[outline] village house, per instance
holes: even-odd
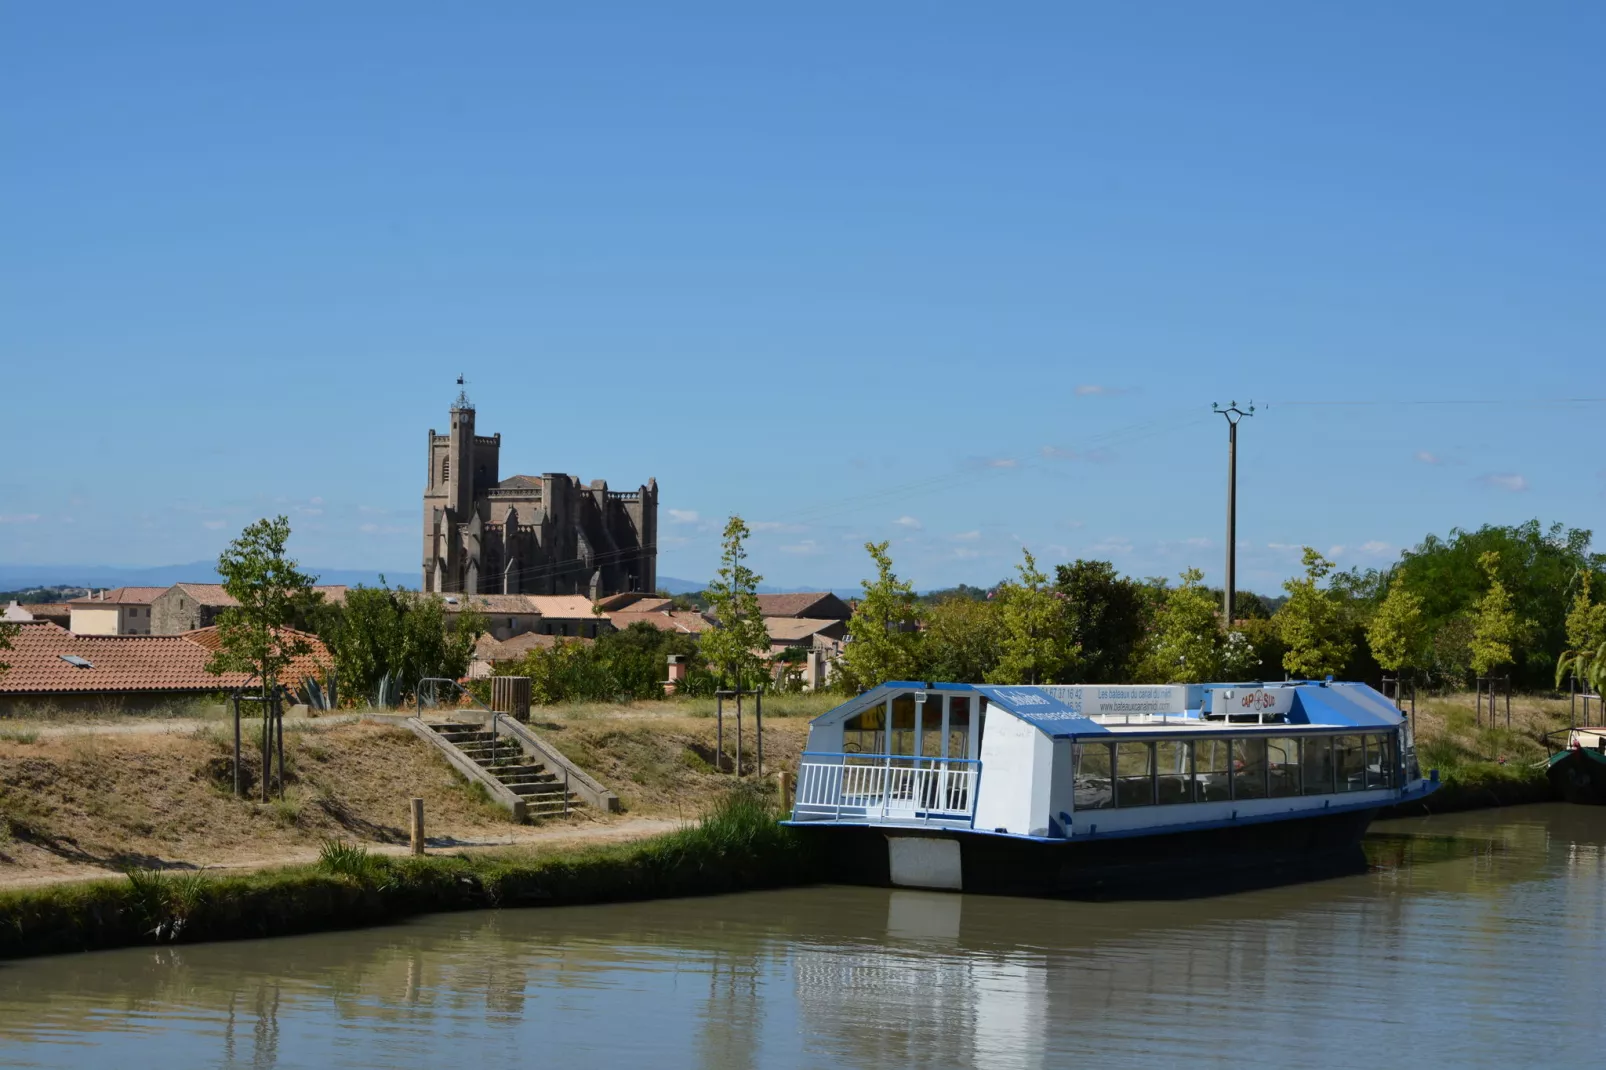
[[[160,587],[120,587],[91,593],[68,603],[70,614],[70,629],[74,634],[108,636],[153,635],[153,603],[167,589]]]
[[[220,583],[179,583],[167,588],[144,589],[158,592],[149,602],[149,619],[151,624],[146,633],[156,635],[177,635],[216,624],[221,611],[239,605]],[[311,589],[333,604],[343,602],[348,588],[344,585],[318,585]]]
[[[589,598],[577,595],[544,595],[498,594],[484,595],[448,594],[442,596],[449,619],[453,619],[466,608],[472,608],[484,617],[490,636],[501,642],[527,632],[555,636],[595,638],[599,634],[613,629],[608,617],[597,613],[595,605]]]

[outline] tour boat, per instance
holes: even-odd
[[[1564,749],[1551,755],[1547,772],[1549,780],[1557,794],[1568,802],[1598,805],[1606,804],[1606,726],[1600,727],[1576,727],[1568,730],[1568,740]]]
[[[1210,888],[1306,879],[1365,865],[1358,841],[1379,809],[1422,798],[1437,787],[1436,773],[1424,779],[1417,766],[1410,723],[1390,700],[1367,685],[1329,680],[1144,686],[1074,685],[1013,686],[889,681],[812,720],[789,823],[816,838],[835,879],[847,882],[1007,894],[1080,896],[1146,888],[1166,894],[1189,895]]]

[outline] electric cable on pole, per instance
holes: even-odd
[[[1226,553],[1225,559],[1226,565],[1223,601],[1224,628],[1231,629],[1234,619],[1235,588],[1236,520],[1236,458],[1237,430],[1239,422],[1254,414],[1255,408],[1251,401],[1246,412],[1238,407],[1235,400],[1225,407],[1213,402],[1212,410],[1225,417],[1229,427],[1228,479],[1227,504]]]

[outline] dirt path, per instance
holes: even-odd
[[[428,853],[454,853],[528,847],[554,847],[632,841],[675,830],[684,823],[674,818],[630,818],[579,825],[511,826],[504,832],[481,837],[429,839]],[[315,862],[320,855],[317,847],[287,849],[268,855],[257,853],[204,862],[169,861],[165,867],[177,872],[234,873]],[[32,868],[22,871],[0,865],[0,889],[23,888],[121,876],[121,871],[96,866],[63,862],[58,866]],[[368,844],[366,849],[378,855],[401,856],[410,853],[407,844]]]

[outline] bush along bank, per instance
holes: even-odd
[[[728,796],[696,825],[647,840],[536,856],[439,856],[394,858],[372,855],[360,847],[328,842],[316,865],[225,877],[138,870],[121,879],[21,890],[0,895],[0,959],[99,949],[276,936],[377,925],[425,913],[503,907],[580,904],[727,893],[810,883],[818,870],[810,850],[791,829],[780,826],[764,797],[742,791]]]
[[[1379,818],[1411,817],[1558,800],[1548,779],[1546,765],[1475,762],[1452,768],[1441,777],[1441,787],[1427,797],[1380,811]]]

